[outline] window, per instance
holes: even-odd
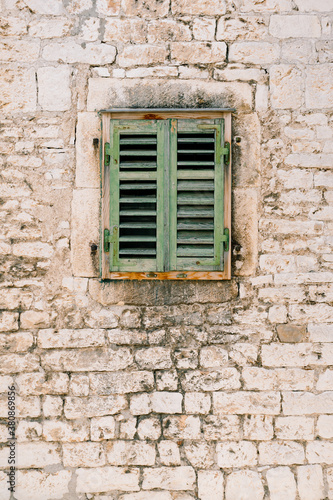
[[[110,110],[102,112],[103,132],[102,205],[102,279],[230,279],[230,230],[231,156],[230,151],[231,129],[231,110]]]

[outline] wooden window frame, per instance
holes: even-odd
[[[102,198],[101,208],[102,212],[101,233],[101,276],[103,280],[219,280],[231,280],[231,192],[232,152],[230,147],[229,163],[224,165],[224,194],[223,198],[224,208],[224,228],[229,228],[229,249],[224,251],[224,271],[179,271],[157,272],[120,272],[110,271],[109,260],[109,253],[104,251],[103,237],[105,229],[110,229],[110,168],[105,161],[105,146],[110,140],[110,124],[113,119],[122,120],[155,120],[178,119],[224,119],[224,141],[231,146],[232,132],[232,113],[236,110],[229,108],[222,109],[114,109],[102,110],[100,114],[102,122],[101,164]]]

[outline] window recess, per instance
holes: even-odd
[[[109,110],[102,112],[103,132],[102,177],[102,279],[230,279],[230,247],[231,150],[231,110]]]

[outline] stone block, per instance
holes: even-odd
[[[224,490],[224,480],[223,475],[221,471],[212,470],[210,471],[198,471],[198,495],[200,500],[210,500],[213,498],[219,500],[223,498]]]
[[[89,426],[87,422],[81,420],[75,421],[45,420],[43,424],[43,437],[46,441],[75,442],[85,441],[89,440]]]
[[[118,63],[120,67],[128,67],[140,65],[147,65],[164,63],[167,56],[167,52],[164,47],[147,44],[141,45],[126,45],[123,50],[118,57]]]
[[[151,370],[172,368],[172,361],[170,356],[171,352],[170,348],[162,347],[150,347],[152,348],[138,350],[135,354],[135,360],[138,365],[140,369],[151,369]]]
[[[164,392],[153,392],[150,397],[152,410],[157,413],[181,413],[182,401],[183,397],[182,394],[174,392],[168,392],[162,391]]]
[[[203,468],[203,469],[212,467],[215,463],[215,447],[212,443],[208,443],[200,441],[184,445],[185,456],[191,465],[196,468]]]
[[[78,114],[78,118],[76,136],[76,172],[75,183],[77,188],[94,188],[99,189],[100,185],[100,171],[99,148],[93,146],[93,139],[96,138],[100,139],[101,129],[100,118],[94,113],[82,112]]]
[[[301,500],[320,500],[325,497],[325,489],[324,485],[323,472],[321,466],[317,465],[308,465],[304,466],[297,467],[298,490]]]
[[[122,5],[126,17],[141,16],[145,19],[151,19],[165,17],[168,15],[169,9],[169,0],[123,0]]]
[[[70,83],[71,69],[66,66],[60,66],[56,67],[42,67],[37,70],[38,92],[38,101],[44,111],[66,111],[70,109],[71,105],[71,96]]]
[[[114,441],[107,443],[106,449],[107,461],[112,465],[122,465],[126,466],[141,465],[154,465],[156,452],[155,451],[155,446],[151,444],[142,442]]]
[[[39,41],[13,40],[13,41],[0,42],[0,60],[4,62],[33,62],[37,60],[39,55],[40,45]]]
[[[94,468],[80,468],[76,470],[77,480],[76,493],[96,493],[115,490],[122,491],[140,491],[139,482],[139,469],[133,468],[129,469],[120,467],[98,467]]]
[[[200,64],[224,63],[226,56],[226,44],[223,42],[212,42],[208,43],[202,42],[192,42],[190,43],[176,42],[171,43],[171,59],[180,64]]]
[[[226,10],[226,4],[225,0],[211,0],[213,1],[205,0],[172,0],[172,4],[171,6],[173,15],[208,15],[212,16],[221,15],[225,14]]]
[[[316,389],[319,391],[329,390],[333,390],[333,370],[328,369],[319,375],[318,381],[316,385]]]
[[[90,373],[90,386],[92,393],[103,395],[114,394],[131,393],[149,391],[153,389],[154,385],[154,379],[153,372],[145,371],[120,372],[120,371],[106,374],[98,373]]]
[[[114,107],[182,107],[197,107],[198,98],[207,107],[235,107],[239,110],[248,110],[252,108],[252,90],[249,84],[241,82],[225,82],[189,80],[178,81],[146,79],[143,87],[141,79],[120,80],[111,78],[90,78],[89,83],[87,110],[92,111]]]
[[[204,418],[203,425],[203,432],[204,436],[207,441],[213,441],[240,440],[240,420],[238,416],[234,415],[224,416],[208,415]]]
[[[65,403],[64,412],[67,419],[71,420],[86,417],[86,418],[104,416],[115,414],[119,412],[127,407],[127,402],[124,396],[117,395],[102,397],[104,396],[78,397],[69,397],[65,399]]]
[[[105,337],[104,330],[98,329],[80,329],[76,330],[64,329],[59,330],[47,329],[38,331],[38,346],[45,349],[58,348],[76,348],[100,346],[105,345]]]
[[[17,440],[18,442],[35,441],[39,441],[42,435],[42,426],[40,423],[21,420],[22,421],[18,422],[16,433]],[[5,441],[7,441],[8,431],[6,433]]]
[[[275,421],[275,434],[277,439],[286,440],[302,440],[302,441],[314,439],[314,422],[313,418],[300,416],[291,417],[285,416],[287,417],[277,417]]]
[[[270,495],[271,500],[279,500],[282,498],[286,500],[295,500],[297,492],[296,491],[296,485],[295,478],[289,467],[276,467],[276,468],[268,470],[266,476],[269,489]]]
[[[147,40],[147,25],[146,21],[139,19],[117,19],[107,18],[106,21],[104,35],[104,40],[108,42],[124,42],[145,43]],[[154,43],[154,40],[151,40],[148,38],[149,43]]]
[[[257,367],[251,367],[247,368],[243,368],[242,377],[244,381],[244,388],[248,390],[312,390],[314,383],[314,371],[310,370],[304,370],[295,368],[287,369],[282,368],[273,370]]]
[[[160,438],[161,434],[161,424],[159,418],[155,417],[151,417],[153,418],[146,418],[142,420],[139,422],[137,430],[139,438],[143,440],[145,439],[152,440],[156,440]]]
[[[27,26],[25,20],[21,19],[17,17],[13,17],[9,16],[9,17],[2,16],[0,23],[0,36],[14,36],[25,35],[27,32]]]
[[[200,424],[200,418],[196,416],[187,416],[183,415],[181,416],[173,416],[167,417],[163,419],[163,434],[165,438],[170,439],[176,439],[180,440],[185,439],[201,439]]]
[[[229,62],[237,62],[245,64],[257,64],[261,65],[266,64],[271,64],[275,62],[279,59],[280,52],[280,48],[278,44],[274,44],[267,42],[246,41],[242,42],[236,42],[231,45],[229,55]]]
[[[195,18],[193,24],[193,34],[195,39],[205,41],[213,40],[215,35],[216,21],[215,19],[205,18]]]
[[[19,454],[17,454],[17,458],[16,467],[20,469],[25,468],[30,469],[39,468],[43,468],[47,466],[57,465],[61,464],[60,448],[58,444],[38,442],[27,442],[19,444]],[[0,451],[0,459],[1,467],[6,467],[8,458],[8,448],[6,447]]]
[[[318,394],[314,394],[309,392],[284,392],[282,406],[284,415],[314,415],[322,413],[333,413],[333,391],[327,391]]]
[[[263,500],[264,496],[264,490],[260,476],[257,472],[248,470],[240,471],[233,472],[228,476],[226,486],[225,492],[225,496],[226,500],[233,500],[237,497],[237,500]]]
[[[257,229],[258,219],[257,206],[258,202],[256,190],[251,188],[241,189],[243,188],[237,188],[233,190],[233,242],[240,246],[241,250],[235,273],[240,276],[248,276],[252,275],[257,266],[258,244],[258,233]]]
[[[272,36],[279,38],[316,38],[321,36],[321,26],[318,17],[313,15],[272,15],[270,19],[269,31]]]
[[[157,448],[158,446],[158,451],[162,465],[170,466],[173,465],[180,465],[180,455],[178,445],[172,441],[163,440],[158,443]]]
[[[63,373],[49,373],[46,375],[37,371],[32,373],[21,373],[16,379],[18,390],[21,396],[36,396],[48,394],[58,395],[68,393],[69,378],[67,374]]]
[[[0,332],[7,332],[20,329],[19,328],[18,322],[19,316],[19,314],[6,311],[1,311],[0,314]]]
[[[32,371],[40,369],[39,356],[29,353],[27,354],[5,354],[0,357],[0,373],[18,373],[26,371]]]
[[[180,41],[190,41],[192,37],[190,28],[183,23],[169,19],[161,19],[163,20],[153,21],[149,22],[148,35],[148,42],[151,43],[169,42]]]
[[[86,442],[80,443],[67,443],[62,445],[63,457],[63,463],[65,467],[99,467],[105,465],[105,456],[103,447],[100,443]]]
[[[63,470],[53,473],[31,470],[23,470],[17,472],[17,484],[15,490],[15,495],[18,500],[45,500],[46,497],[50,500],[54,500],[58,499],[60,495],[62,496],[69,493],[69,485],[72,475],[72,471]]]
[[[303,98],[303,79],[300,70],[293,66],[280,64],[271,67],[270,72],[271,103],[274,109],[295,109],[301,106]]]
[[[50,43],[45,46],[43,50],[42,57],[47,61],[55,61],[72,64],[79,63],[85,64],[100,65],[110,64],[114,62],[116,55],[116,49],[112,45],[89,43],[85,44],[85,47],[73,41],[67,41],[69,42]]]
[[[277,392],[272,392],[268,391],[264,393],[249,392],[243,391],[229,393],[217,392],[213,393],[213,412],[218,415],[233,414],[251,414],[256,415],[260,414],[265,415],[276,415],[280,413],[280,394]]]
[[[268,441],[272,440],[274,432],[273,427],[273,417],[264,415],[245,415],[243,423],[243,428],[244,438],[248,440],[263,441]]]
[[[314,351],[313,347],[309,342],[297,345],[279,344],[274,344],[262,346],[262,362],[263,366],[276,367],[290,366],[291,367],[299,366],[299,367],[311,365],[317,361],[318,357]]]
[[[325,441],[314,441],[308,443],[306,449],[306,455],[307,459],[310,464],[333,464],[333,443]]]
[[[300,12],[331,12],[333,7],[332,0],[320,0],[322,1],[318,2],[315,0],[294,0]]]
[[[224,365],[228,362],[228,352],[224,348],[217,346],[209,346],[201,349],[200,354],[200,365],[204,368],[218,368]]]
[[[298,325],[286,324],[285,325],[281,324],[282,325],[277,325],[277,333],[279,338],[281,342],[293,343],[302,341],[305,337],[306,333],[306,327],[302,325]]]
[[[111,0],[113,1],[105,0],[97,0],[96,4],[96,8],[98,13],[101,17],[108,16],[115,16],[119,14],[120,10],[121,1],[119,0]]]
[[[235,368],[227,368],[219,370],[209,371],[189,370],[183,374],[181,383],[184,391],[199,391],[208,392],[226,389],[237,389],[240,387],[239,374]]]
[[[12,69],[3,67],[0,78],[0,86],[1,90],[0,95],[0,108],[3,113],[22,113],[33,112],[36,110],[37,94],[35,74],[35,69],[20,68]]]
[[[195,473],[193,468],[188,466],[181,467],[163,467],[144,469],[144,472],[142,488],[145,490],[155,489],[156,488],[168,490],[194,490],[196,478]]]
[[[186,413],[199,414],[208,414],[210,410],[211,406],[211,399],[209,394],[193,392],[194,393],[185,393],[185,409]]]
[[[99,275],[99,269],[98,252],[92,254],[91,251],[90,243],[99,244],[99,228],[100,220],[99,215],[100,197],[100,193],[99,189],[82,189],[74,190],[73,194],[72,209],[72,236],[71,253],[73,270],[74,276],[85,277],[94,277]]]
[[[70,385],[70,394],[74,396],[88,396],[89,394],[89,378],[87,375],[75,374],[71,374]]]
[[[62,1],[60,0],[26,0],[26,5],[33,13],[45,15],[52,15],[57,16],[65,13]]]
[[[69,35],[71,30],[73,27],[73,21],[69,19],[63,18],[39,18],[31,21],[28,26],[29,36],[44,39],[58,38]]]
[[[259,463],[262,465],[287,465],[300,464],[304,463],[305,459],[304,449],[302,445],[296,442],[291,441],[285,442],[273,442],[264,442],[259,444]]]
[[[89,348],[91,349],[79,350],[55,350],[47,352],[43,355],[42,364],[47,370],[62,371],[84,371],[114,371],[126,368],[132,363],[133,359],[131,354],[128,348],[120,348],[116,350],[109,348]]]
[[[115,421],[114,417],[110,416],[103,416],[105,417],[93,418],[91,420],[91,441],[99,441],[113,439],[115,438]]]
[[[332,109],[333,95],[333,64],[321,64],[323,65],[312,66],[308,66],[306,72],[306,80],[305,99],[306,107],[309,109],[315,108],[316,109],[325,108]]]
[[[326,439],[332,439],[333,435],[333,415],[319,415],[316,428],[316,432],[319,437]]]
[[[229,468],[249,466],[255,466],[257,463],[257,450],[256,446],[252,443],[247,441],[242,441],[238,442],[234,442],[218,443],[216,447],[217,459],[217,463],[219,467],[224,468]]]

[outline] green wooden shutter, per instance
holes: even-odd
[[[164,201],[163,178],[164,172],[165,138],[163,122],[150,120],[111,120],[110,192],[110,271],[131,271],[135,272],[156,271],[163,271],[164,211]]]
[[[171,176],[173,180],[170,191],[170,270],[205,271],[223,270],[224,232],[223,193],[224,189],[223,150],[224,143],[223,134],[223,120],[185,120],[178,120],[178,127],[171,127]]]
[[[110,207],[109,253],[110,271],[121,272],[223,271],[225,234],[224,229],[224,123],[222,119],[214,120],[167,119],[163,120],[111,120],[110,129]]]

